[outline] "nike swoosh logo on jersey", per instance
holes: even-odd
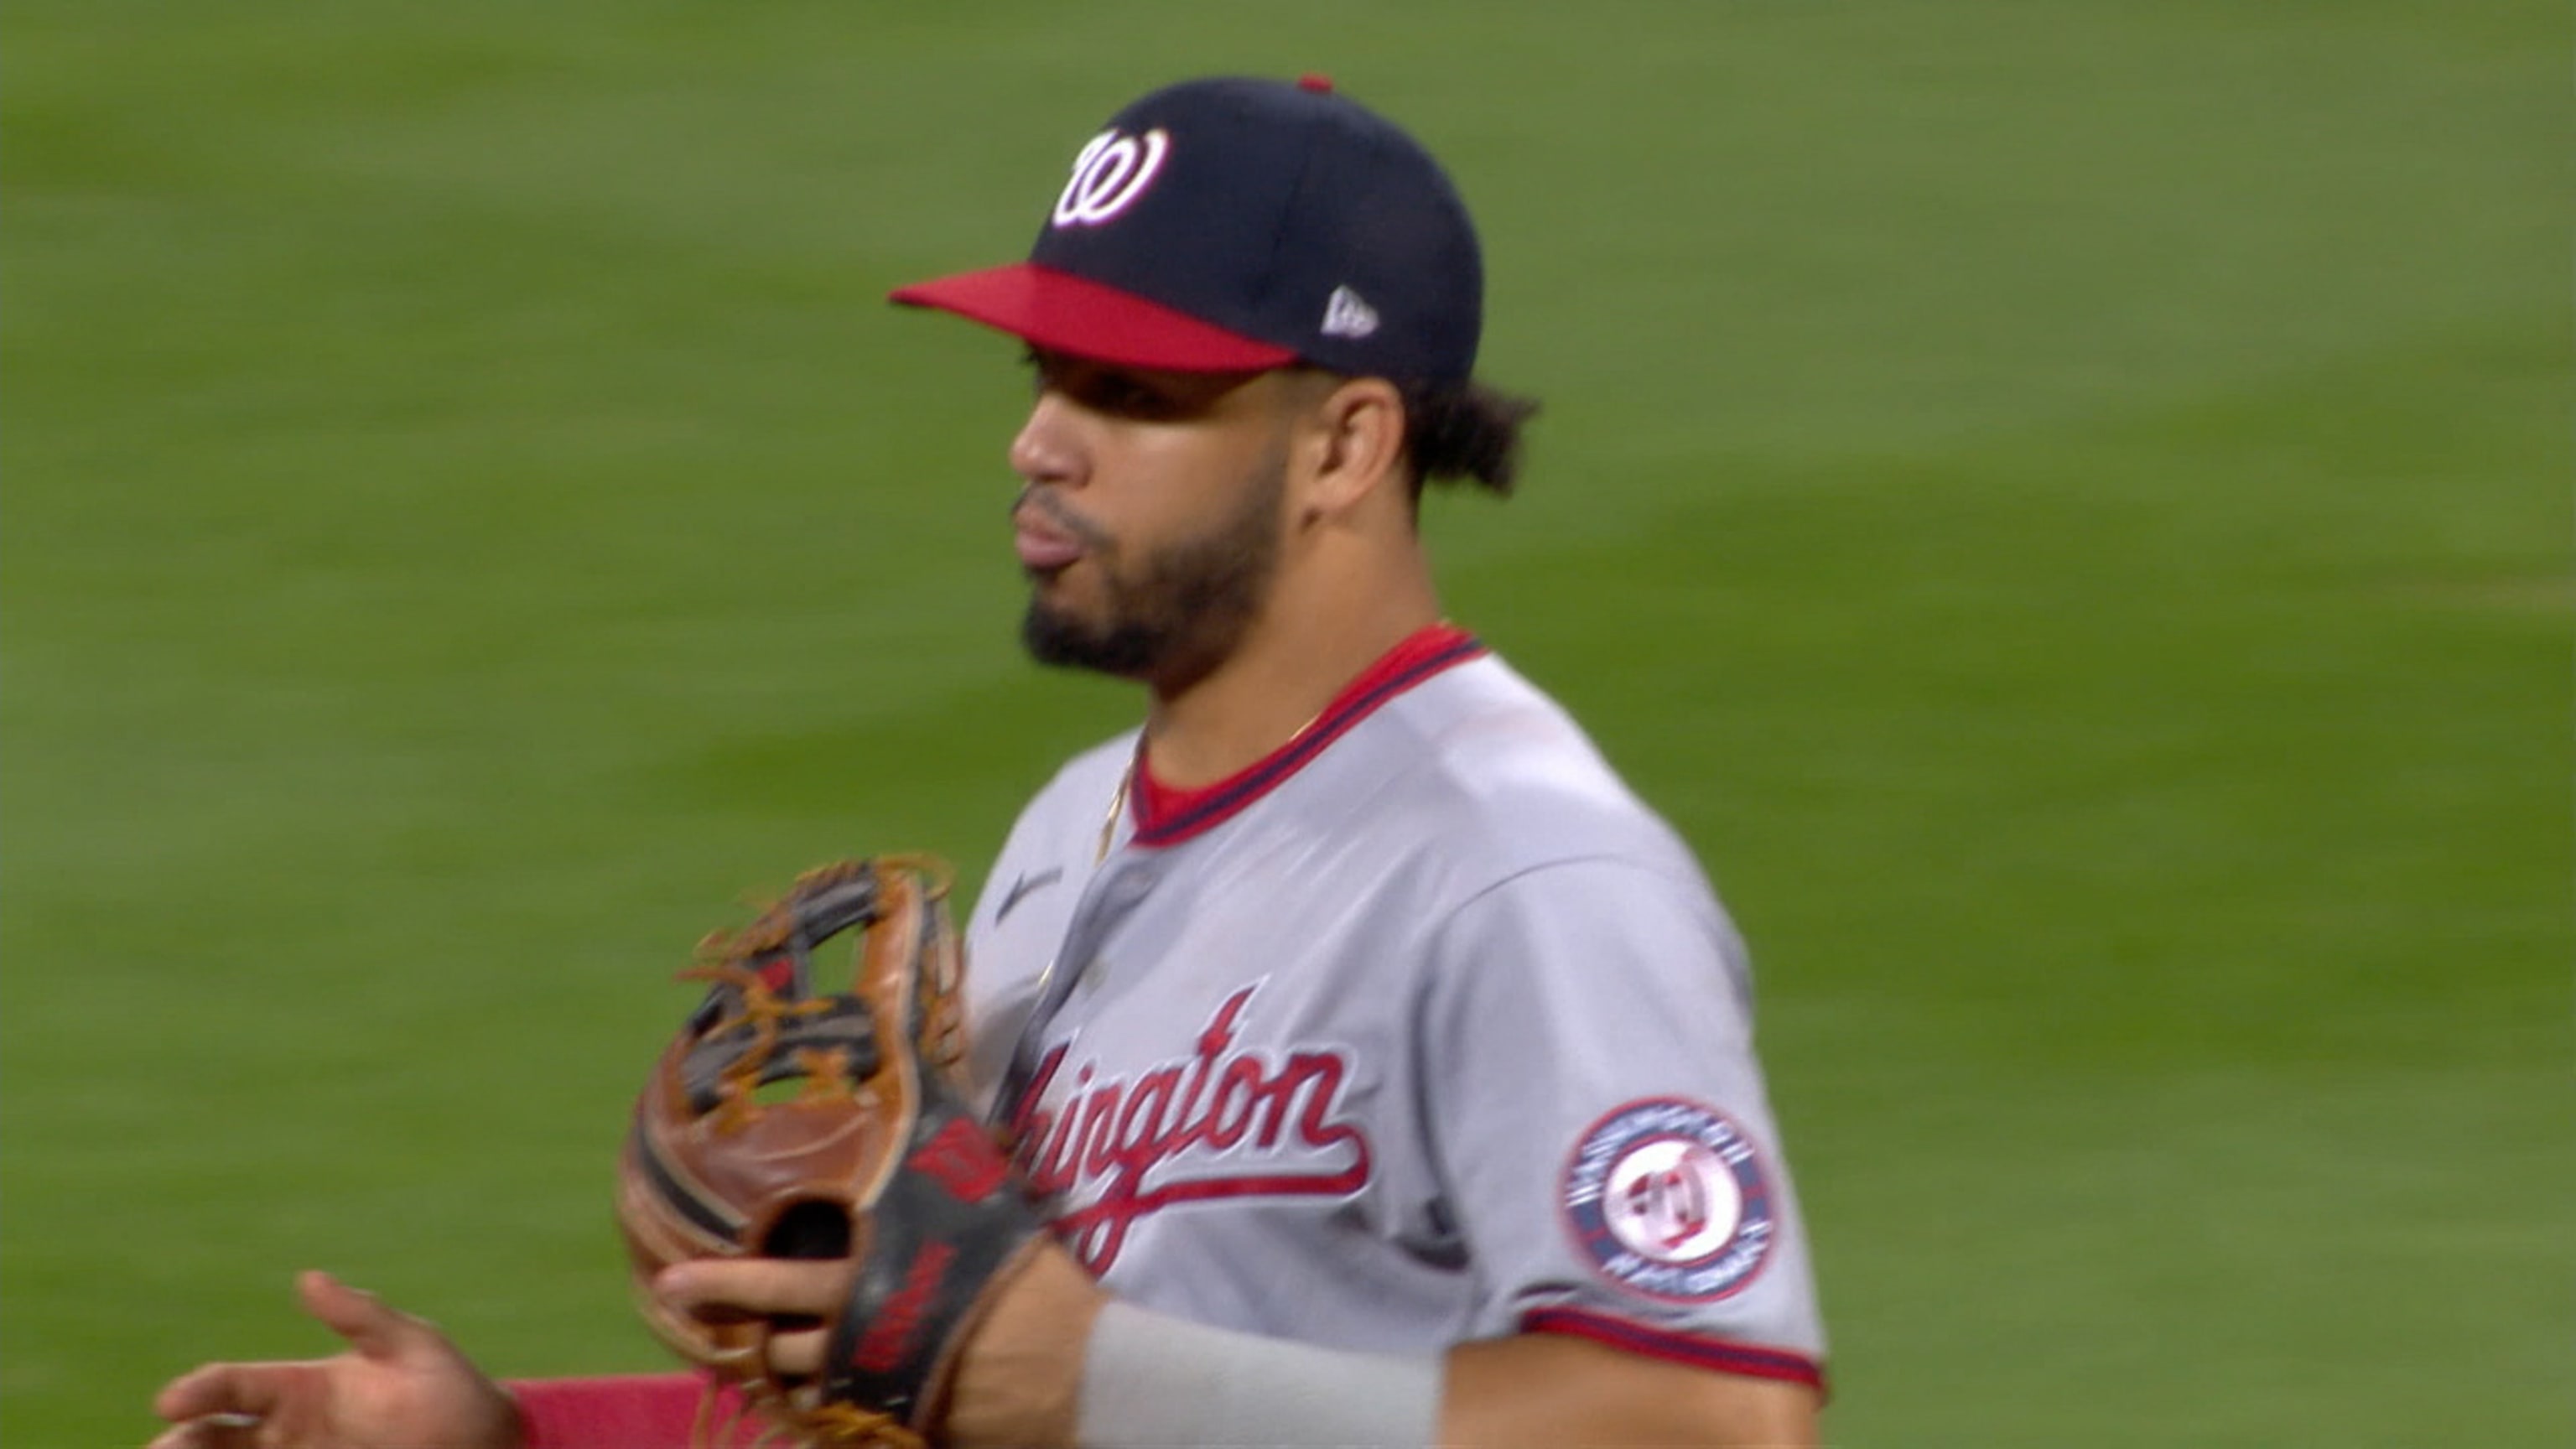
[[[997,927],[1025,897],[1061,879],[1063,872],[1061,868],[1053,868],[1034,875],[1021,875],[1010,887],[996,909],[994,921]]]

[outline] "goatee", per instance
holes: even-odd
[[[1116,546],[1095,547],[1091,558],[1103,574],[1105,603],[1098,618],[1085,619],[1033,596],[1022,621],[1021,638],[1028,651],[1039,662],[1170,684],[1186,683],[1207,673],[1230,654],[1261,608],[1278,565],[1286,456],[1283,448],[1265,460],[1243,493],[1241,506],[1205,535],[1167,545],[1146,556],[1132,576],[1121,575]]]

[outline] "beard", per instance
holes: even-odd
[[[1280,508],[1288,460],[1283,446],[1259,463],[1241,490],[1240,504],[1205,533],[1154,549],[1128,569],[1117,542],[1059,515],[1056,521],[1080,533],[1103,577],[1104,604],[1096,617],[1084,617],[1033,596],[1021,624],[1022,643],[1038,662],[1177,686],[1202,678],[1231,654],[1261,610],[1278,566],[1281,549]]]

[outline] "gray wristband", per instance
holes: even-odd
[[[1436,1428],[1442,1371],[1440,1360],[1349,1352],[1205,1326],[1113,1301],[1099,1315],[1089,1341],[1076,1428],[1084,1449],[1417,1449],[1431,1444]]]

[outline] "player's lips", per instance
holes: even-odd
[[[1050,572],[1070,565],[1084,554],[1085,546],[1078,538],[1054,526],[1031,510],[1023,508],[1013,515],[1015,552],[1023,568],[1033,572]]]

